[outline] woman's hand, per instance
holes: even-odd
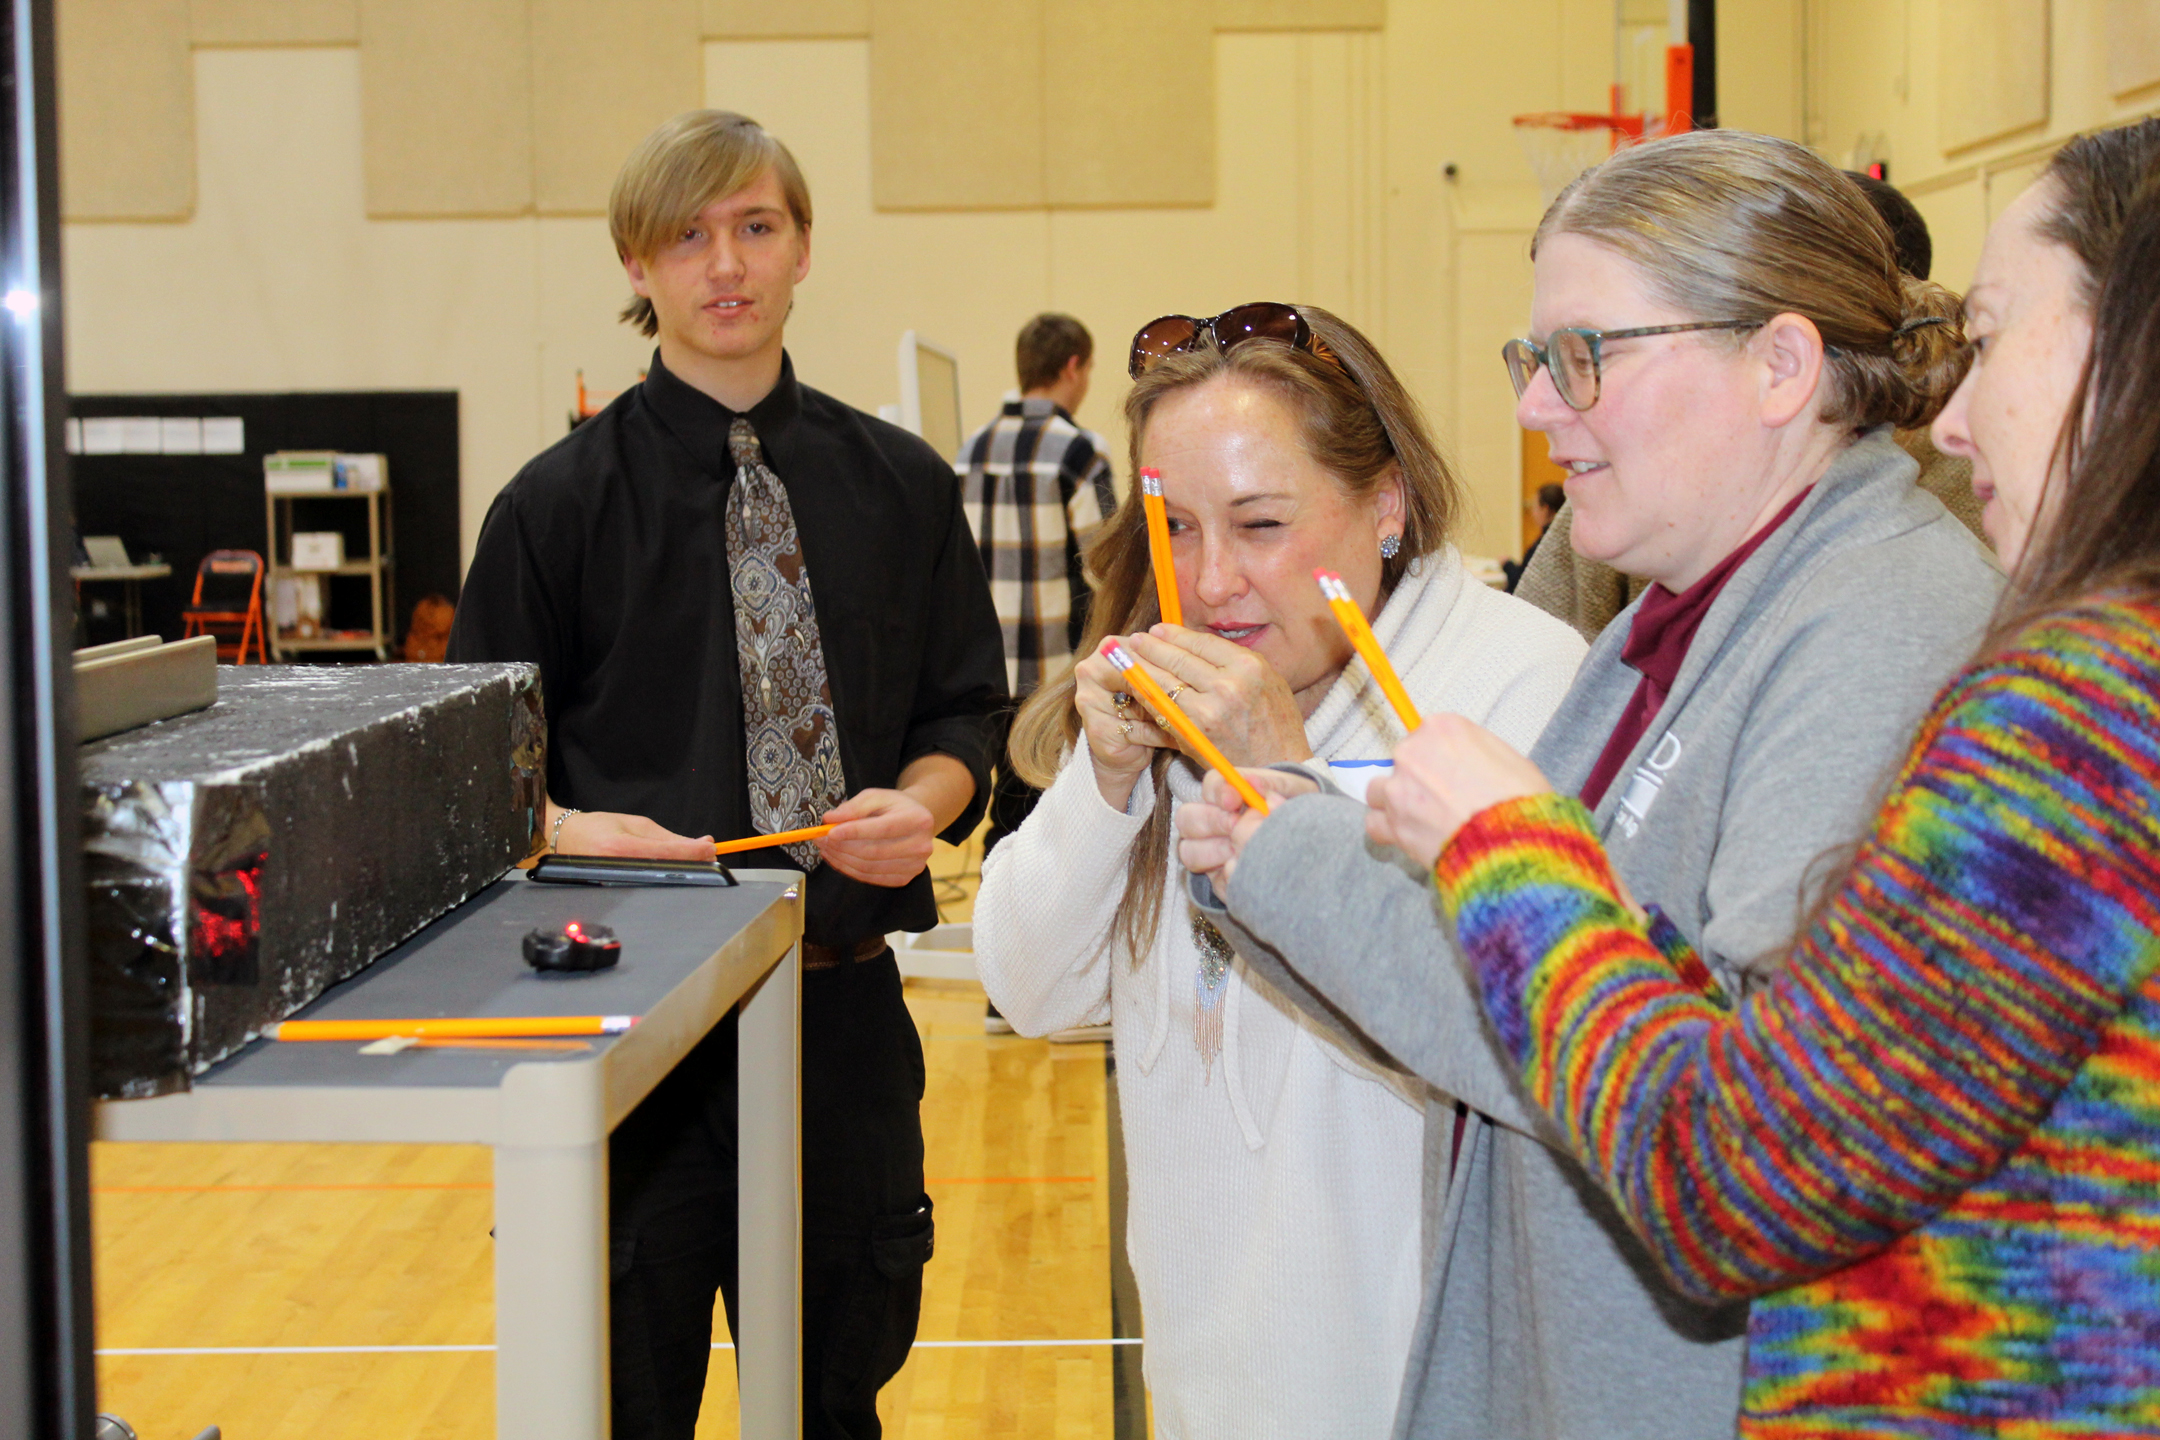
[[[1307,740],[1304,719],[1287,684],[1274,667],[1251,650],[1206,631],[1160,623],[1123,642],[1136,659],[1231,762],[1242,767],[1308,759],[1313,753]]]
[[[1159,749],[1176,749],[1174,737],[1154,725],[1145,704],[1125,690],[1118,669],[1098,651],[1079,660],[1075,667],[1076,685],[1074,703],[1080,716],[1099,792],[1107,803],[1121,812],[1127,808],[1133,789]]]
[[[1373,779],[1367,793],[1366,834],[1376,842],[1401,849],[1429,871],[1459,828],[1479,812],[1503,801],[1551,791],[1552,787],[1536,766],[1489,732],[1456,713],[1432,715],[1395,750],[1393,775]]]
[[[556,829],[556,819],[564,812],[550,800],[546,821],[554,850],[562,854],[653,859],[678,863],[710,861],[714,858],[713,837],[690,838],[672,832],[643,816],[609,812],[582,812],[570,814]]]
[[[1268,816],[1247,807],[1239,793],[1219,774],[1212,771],[1204,778],[1202,799],[1179,806],[1174,820],[1179,834],[1179,859],[1187,870],[1208,876],[1217,898],[1227,902],[1229,883],[1243,849]],[[1242,769],[1243,775],[1274,805],[1294,796],[1318,792],[1319,785],[1309,777],[1272,769]]]

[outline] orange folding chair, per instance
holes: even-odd
[[[264,563],[260,554],[250,550],[216,550],[205,556],[198,567],[192,600],[184,610],[184,638],[205,634],[216,636],[218,658],[244,664],[252,643],[258,664],[267,664],[262,592]],[[210,584],[211,596],[205,600],[206,582]]]

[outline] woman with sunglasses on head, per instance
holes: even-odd
[[[991,1000],[1023,1035],[1109,1022],[1114,1034],[1129,1196],[1128,1246],[1147,1328],[1145,1363],[1157,1435],[1172,1440],[1385,1436],[1417,1313],[1423,1088],[1358,1046],[1322,1036],[1274,986],[1255,982],[1218,931],[1193,917],[1169,843],[1175,807],[1198,795],[1200,772],[1096,649],[1114,635],[1220,749],[1241,765],[1319,759],[1367,776],[1404,733],[1330,612],[1313,570],[1340,572],[1420,706],[1465,712],[1529,745],[1566,688],[1585,647],[1566,625],[1469,579],[1448,537],[1460,496],[1411,399],[1363,335],[1323,310],[1257,303],[1205,321],[1166,316],[1136,336],[1127,411],[1134,470],[1159,470],[1183,625],[1161,619],[1138,485],[1104,528],[1087,557],[1099,584],[1085,660],[1027,701],[1012,735],[1014,768],[1047,791],[1028,821],[990,855],[975,906],[975,960]]]
[[[1975,643],[2001,585],[1998,571],[1970,533],[1915,484],[1916,466],[1891,433],[1933,418],[1961,366],[1953,296],[1899,274],[1889,232],[1850,181],[1799,145],[1735,131],[1704,131],[1617,152],[1557,197],[1535,234],[1532,339],[1508,346],[1523,425],[1547,432],[1568,476],[1576,548],[1656,583],[1602,634],[1533,755],[1564,791],[1581,797],[1634,893],[1660,905],[1734,994],[1770,980],[1816,860],[1859,831],[1897,754],[1937,688]],[[1364,807],[1340,796],[1280,802],[1235,853],[1229,814],[1207,803],[1180,812],[1184,862],[1226,886],[1230,926],[1259,967],[1282,966],[1398,1061],[1469,1106],[1429,1147],[1453,1161],[1397,1433],[1421,1437],[1666,1437],[1729,1434],[1741,1399],[1745,1307],[1701,1304],[1676,1288],[1592,1183],[1496,1044],[1434,908],[1427,871],[1367,845]],[[1272,771],[1257,782],[1281,796],[1301,787]]]
[[[1974,366],[1934,429],[1943,450],[1972,458],[1987,529],[2014,579],[1980,653],[1934,701],[1864,842],[1767,987],[1734,1000],[1664,914],[1632,910],[1586,814],[1502,741],[1454,717],[1407,742],[1372,820],[1373,835],[1431,868],[1500,1040],[1541,1106],[1675,1282],[1699,1297],[1753,1296],[1743,1435],[2091,1436],[2160,1434],[2160,849],[2160,120],[2074,140],[1992,226],[1967,305]]]

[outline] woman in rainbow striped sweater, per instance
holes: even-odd
[[[1396,779],[1375,788],[1369,833],[1429,865],[1500,1042],[1589,1169],[1682,1289],[1699,1296],[1754,1296],[1742,1434],[2083,1435],[2160,1432],[2160,628],[2160,121],[2076,140],[1992,228],[1966,311],[1976,362],[1934,431],[1943,450],[1972,456],[1987,528],[2014,580],[1991,639],[1936,700],[1866,840],[1773,981],[1736,1002],[1719,991],[1668,918],[1633,907],[1576,800],[1554,796],[1531,764],[1459,717],[1438,717],[1398,749]]]

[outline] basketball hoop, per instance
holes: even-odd
[[[1645,119],[1640,115],[1563,112],[1541,112],[1514,117],[1513,126],[1536,177],[1544,200],[1549,204],[1574,178],[1622,146],[1643,137]]]

